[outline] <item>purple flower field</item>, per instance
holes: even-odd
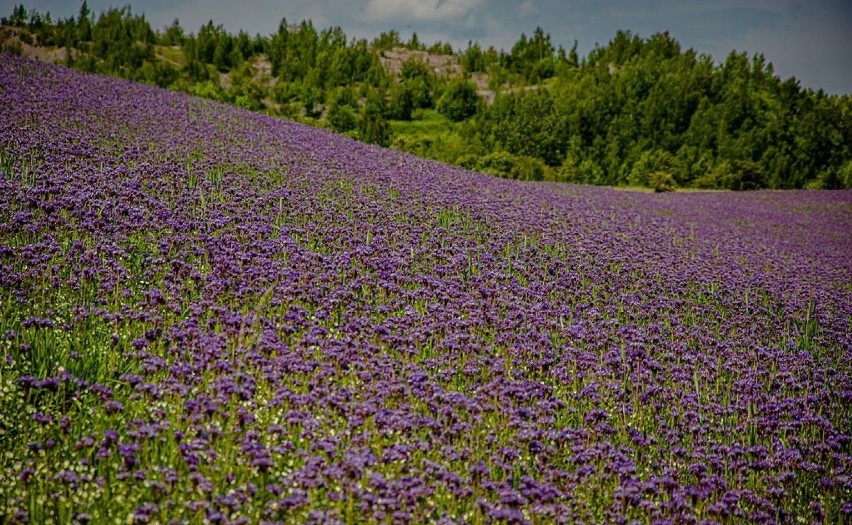
[[[355,142],[345,137],[159,89],[0,55],[0,451],[0,523],[851,523],[852,507],[852,192],[651,193],[497,179]]]

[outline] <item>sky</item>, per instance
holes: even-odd
[[[326,0],[155,0],[141,1],[119,0],[89,0],[89,5],[96,14],[108,7],[130,5],[134,14],[144,13],[154,28],[163,28],[177,17],[188,32],[194,32],[210,19],[232,32],[242,30],[265,35],[275,32],[283,16],[291,23],[310,18],[318,29],[339,25],[349,37],[375,38],[382,31],[396,29],[405,40],[415,31],[421,42],[430,43],[440,40],[463,49],[471,39],[486,47],[510,49],[523,32],[529,35],[539,26],[550,34],[553,43],[569,49],[576,39],[581,57],[598,45],[603,46],[621,29],[646,37],[667,30],[685,48],[692,48],[721,62],[733,50],[764,54],[782,80],[794,75],[804,86],[836,94],[852,94],[852,0],[799,1],[793,0],[691,0],[673,1],[651,0]],[[51,13],[55,18],[77,15],[80,0],[17,0],[29,8]],[[11,13],[15,0],[0,0],[0,12],[5,16]]]

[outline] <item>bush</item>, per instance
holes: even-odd
[[[406,84],[397,84],[390,91],[390,100],[388,106],[388,118],[398,120],[410,121],[412,118],[412,113],[415,107],[414,98],[413,93]]]
[[[0,52],[4,52],[12,54],[17,56],[21,56],[23,52],[21,41],[9,39],[8,41],[0,42]]]
[[[647,187],[654,187],[651,182],[652,175],[657,172],[663,172],[668,173],[672,180],[672,183],[677,183],[673,175],[682,171],[677,158],[666,150],[658,149],[643,151],[632,167],[628,177],[628,181],[631,185]]]
[[[456,159],[455,164],[465,169],[472,170],[477,170],[479,165],[480,155],[470,154],[463,154],[463,155]]]
[[[472,116],[477,112],[480,102],[475,86],[471,81],[463,79],[457,79],[449,85],[439,100],[437,106],[438,111],[454,122],[458,122],[466,119]]]
[[[357,118],[353,109],[349,105],[339,104],[333,104],[329,110],[328,117],[329,122],[334,130],[340,132],[346,132],[355,129],[357,126]]]
[[[716,164],[705,174],[695,179],[693,183],[693,186],[700,189],[720,189],[724,187],[722,181],[727,177],[731,170],[731,166],[729,162],[723,160]]]
[[[514,162],[514,157],[510,153],[503,151],[497,151],[488,154],[480,158],[476,168],[480,171],[505,178],[511,177],[510,176]]]
[[[766,187],[765,177],[761,166],[755,162],[749,161],[740,161],[735,164],[735,175],[733,178],[730,189],[739,190],[756,190]]]
[[[654,191],[658,193],[674,191],[676,188],[676,183],[673,176],[669,173],[664,171],[654,171],[649,178],[649,185]]]
[[[819,173],[816,178],[809,182],[805,187],[813,189],[852,189],[852,160],[846,162],[841,166],[836,168],[832,167]]]
[[[540,181],[553,177],[548,177],[550,170],[540,159],[532,157],[523,156],[513,158],[513,165],[510,174],[512,179],[525,180],[531,180]]]
[[[556,170],[555,180],[559,182],[572,183],[583,183],[583,175],[579,168],[580,161],[574,154],[568,154],[560,165]]]
[[[467,169],[475,170],[506,178],[521,180],[553,180],[553,172],[544,162],[537,158],[524,156],[516,156],[504,151],[497,151],[484,156],[466,154],[461,156],[456,160],[456,164]]]
[[[390,145],[392,137],[392,131],[389,124],[382,116],[381,111],[377,108],[368,105],[362,112],[358,127],[358,135],[360,140],[364,142],[376,144],[385,147]]]

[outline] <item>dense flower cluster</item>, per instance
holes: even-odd
[[[503,180],[360,144],[340,136],[178,94],[2,55],[0,59],[0,392],[0,515],[12,522],[313,523],[790,522],[848,522],[852,513],[852,354],[852,192],[789,192],[653,194]]]

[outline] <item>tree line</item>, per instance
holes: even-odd
[[[336,130],[352,137],[506,177],[621,186],[644,186],[663,191],[680,187],[746,189],[771,188],[852,188],[852,105],[849,94],[840,96],[802,87],[794,77],[782,81],[762,55],[734,51],[717,63],[709,56],[683,47],[666,32],[646,38],[621,30],[606,44],[580,58],[576,44],[569,50],[553,45],[550,35],[538,28],[529,36],[523,33],[510,50],[484,49],[474,41],[458,51],[442,41],[427,46],[414,34],[406,41],[395,31],[383,32],[374,40],[348,38],[340,27],[317,30],[309,19],[293,25],[284,18],[273,35],[232,34],[210,21],[191,34],[177,20],[161,30],[153,29],[143,15],[134,14],[130,7],[110,8],[95,16],[84,1],[77,16],[57,20],[18,4],[1,24],[19,28],[19,41],[31,45],[65,48],[67,66],[148,83]],[[381,64],[382,53],[398,49],[448,56],[461,69],[457,75],[440,75],[415,52],[393,74]],[[492,104],[481,98],[484,80],[494,94]]]

